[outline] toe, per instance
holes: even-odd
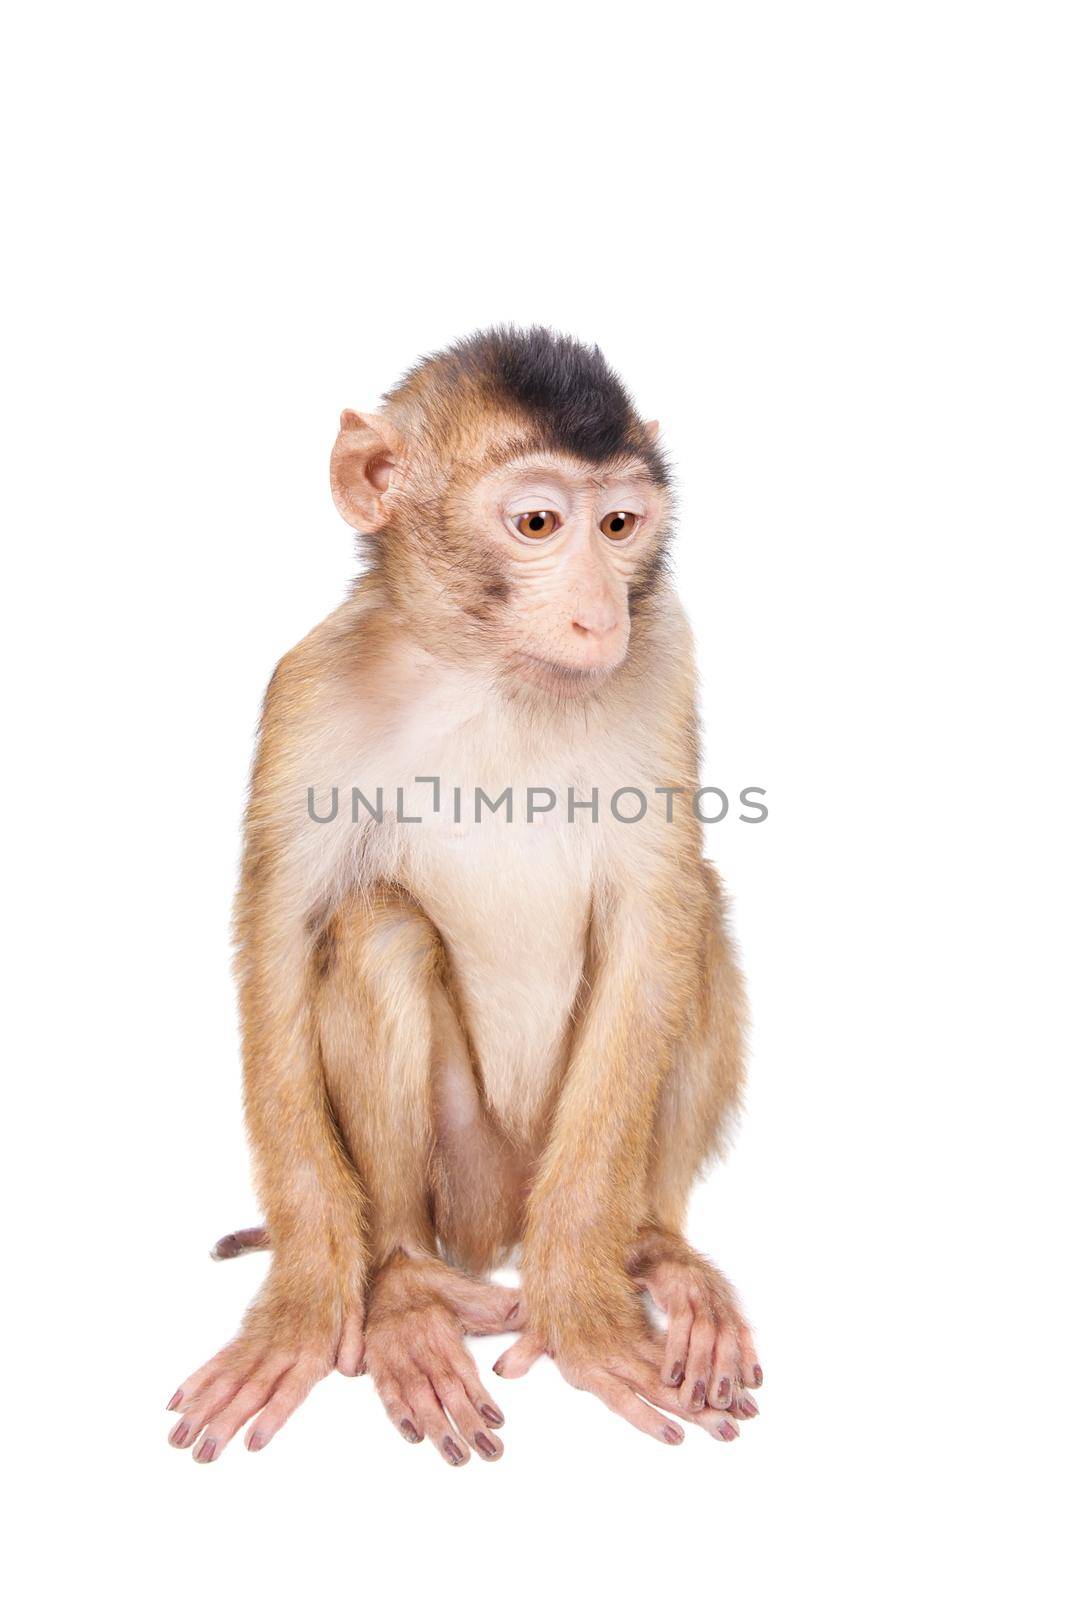
[[[697,1316],[694,1321],[689,1347],[687,1364],[682,1392],[689,1410],[699,1412],[707,1403],[710,1390],[715,1346],[715,1327],[706,1317]]]
[[[526,1374],[530,1368],[545,1352],[541,1342],[533,1335],[528,1333],[523,1335],[503,1353],[494,1365],[493,1370],[500,1376],[507,1379],[517,1378]]]
[[[749,1391],[738,1382],[734,1384],[733,1399],[730,1408],[730,1414],[735,1417],[748,1420],[759,1414],[759,1408]]]
[[[711,1386],[709,1390],[709,1403],[718,1409],[728,1410],[732,1404],[735,1380],[738,1376],[740,1353],[736,1333],[728,1323],[720,1326],[716,1340]]]
[[[457,1428],[448,1418],[431,1383],[427,1380],[419,1384],[411,1394],[416,1426],[428,1438],[433,1442],[443,1459],[451,1466],[463,1466],[470,1458],[469,1450]]]
[[[582,1385],[599,1398],[614,1412],[640,1431],[655,1439],[670,1445],[682,1444],[685,1432],[680,1426],[642,1399],[627,1382],[606,1372],[584,1376]]]
[[[484,1459],[492,1461],[500,1459],[503,1453],[503,1444],[488,1428],[486,1422],[472,1403],[462,1382],[456,1374],[438,1375],[433,1381],[438,1399],[466,1443]]]
[[[363,1371],[364,1343],[364,1317],[361,1309],[347,1314],[345,1318],[336,1357],[336,1368],[345,1376],[357,1376]]]
[[[739,1363],[743,1383],[750,1388],[759,1388],[763,1381],[763,1372],[759,1363],[750,1329],[742,1322],[738,1325]]]
[[[685,1304],[668,1313],[668,1325],[661,1366],[661,1374],[664,1382],[672,1387],[680,1388],[685,1380],[690,1341],[695,1314],[689,1304]]]

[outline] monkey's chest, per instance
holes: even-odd
[[[532,823],[516,810],[510,823],[503,814],[458,823],[431,818],[407,830],[404,852],[407,886],[437,926],[446,945],[454,981],[488,1101],[503,1124],[521,1138],[529,1134],[541,1119],[567,1049],[574,1003],[583,972],[591,893],[592,837],[583,823],[549,818]]]

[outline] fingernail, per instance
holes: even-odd
[[[738,1431],[730,1421],[725,1421],[720,1425],[718,1430],[721,1438],[726,1441],[731,1441],[738,1437]]]
[[[413,1423],[406,1419],[401,1422],[399,1430],[404,1438],[409,1442],[419,1442],[419,1435]]]
[[[173,1428],[169,1436],[169,1443],[176,1448],[181,1448],[186,1442],[189,1436],[190,1426],[187,1421],[182,1421]]]
[[[727,1378],[723,1378],[720,1382],[718,1388],[718,1399],[725,1400],[729,1398],[731,1387],[731,1381]]]
[[[493,1406],[489,1404],[483,1404],[480,1408],[482,1415],[491,1426],[499,1426],[503,1424],[504,1418],[502,1414]]]
[[[664,1439],[668,1444],[675,1445],[680,1444],[684,1438],[684,1434],[682,1430],[673,1424],[667,1424],[662,1431],[662,1435]]]
[[[503,1359],[501,1356],[494,1365],[492,1369],[498,1376],[502,1376],[502,1363]]]
[[[193,1459],[200,1463],[209,1463],[214,1460],[218,1449],[217,1441],[209,1437],[197,1447],[193,1454]]]
[[[497,1445],[483,1432],[480,1431],[475,1433],[474,1440],[475,1444],[481,1454],[490,1458],[496,1457],[497,1451]]]
[[[269,1440],[261,1433],[257,1431],[252,1434],[247,1443],[247,1449],[252,1452],[257,1452],[263,1448]]]
[[[183,1396],[183,1392],[180,1388],[174,1394],[167,1404],[166,1411],[173,1411],[179,1404]]]
[[[443,1453],[450,1464],[457,1465],[461,1463],[462,1459],[462,1454],[455,1442],[451,1437],[447,1437],[443,1440],[442,1447]]]
[[[741,1409],[745,1416],[750,1418],[759,1414],[757,1405],[749,1398],[745,1397],[741,1402]]]
[[[692,1391],[689,1403],[692,1409],[700,1409],[704,1404],[706,1393],[706,1386],[704,1380],[698,1380],[695,1384]]]
[[[761,1366],[756,1365],[753,1370],[753,1387],[760,1387],[763,1382],[763,1372]]]
[[[510,1320],[515,1317],[518,1312],[520,1307],[520,1303],[516,1302],[507,1313],[507,1320]]]
[[[684,1365],[680,1362],[676,1362],[673,1367],[671,1372],[669,1381],[671,1385],[676,1387],[681,1384],[684,1373]]]

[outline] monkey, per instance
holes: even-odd
[[[176,1391],[171,1443],[211,1463],[243,1426],[248,1450],[261,1450],[324,1375],[369,1373],[389,1418],[406,1441],[430,1440],[448,1465],[501,1460],[503,1412],[480,1378],[465,1336],[516,1331],[494,1372],[516,1379],[542,1355],[636,1429],[670,1446],[683,1442],[685,1420],[724,1443],[737,1438],[764,1377],[734,1288],[683,1234],[688,1195],[707,1162],[721,1154],[740,1107],[747,1005],[722,890],[691,809],[598,810],[597,795],[697,790],[700,759],[693,640],[667,561],[675,518],[670,468],[658,437],[598,348],[544,328],[492,327],[418,361],[371,412],[343,411],[329,469],[334,504],[360,537],[361,571],[344,603],[279,662],[265,695],[247,808],[235,928],[246,1120],[265,1225],[220,1240],[218,1257],[271,1247],[267,1277],[236,1338]],[[309,797],[335,789],[386,798],[353,821],[315,811]],[[508,815],[500,792],[533,789],[568,800]],[[509,1260],[520,1267],[519,1291],[488,1277]],[[478,791],[488,803],[476,821],[453,798]]]

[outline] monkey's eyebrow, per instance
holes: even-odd
[[[597,465],[522,437],[502,441],[488,447],[481,463],[467,462],[462,464],[490,469],[518,465],[529,474],[558,473],[561,467],[568,468],[579,477],[602,489],[610,486],[637,483],[652,485],[654,480],[646,465],[638,456],[622,456],[609,463]]]

